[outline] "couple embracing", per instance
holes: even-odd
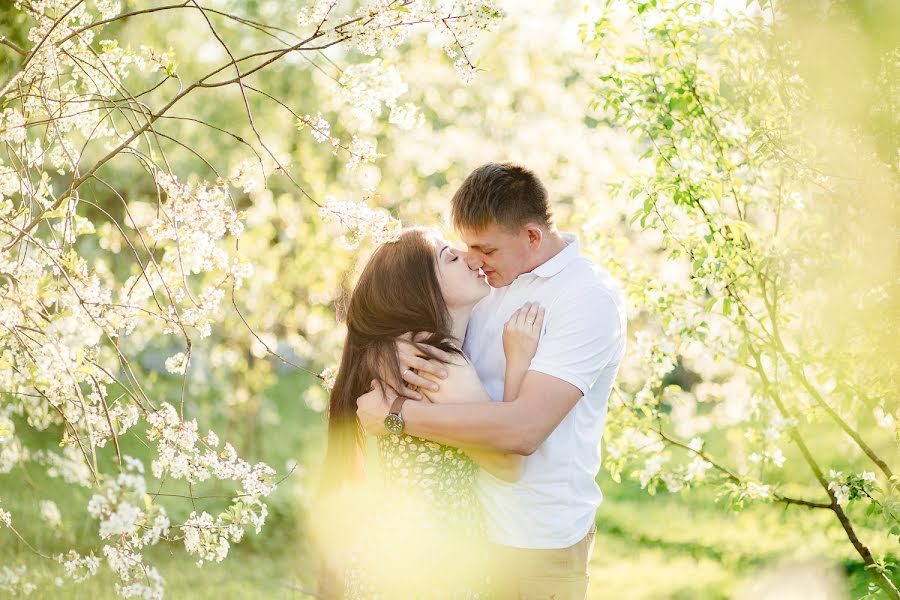
[[[588,567],[595,531],[595,512],[603,497],[595,479],[601,465],[600,444],[611,389],[625,348],[626,313],[619,287],[609,274],[581,254],[576,236],[556,231],[546,188],[531,170],[511,163],[489,163],[472,172],[452,198],[452,222],[467,250],[455,248],[427,229],[413,228],[379,247],[365,267],[351,297],[346,317],[347,339],[330,403],[326,476],[351,479],[359,472],[365,432],[376,437],[388,499],[362,508],[371,524],[390,522],[383,529],[397,532],[407,517],[417,525],[402,532],[403,540],[372,534],[348,553],[378,555],[384,568],[372,569],[372,561],[345,560],[338,595],[345,598],[413,598],[584,599],[587,593]],[[437,556],[450,539],[458,543],[432,575],[416,568],[415,555]],[[418,578],[420,584],[404,588],[396,580]]]

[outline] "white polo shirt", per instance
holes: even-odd
[[[555,256],[529,273],[521,275],[508,286],[495,289],[474,308],[463,347],[493,401],[502,401],[506,362],[502,344],[502,328],[512,314],[527,301],[538,301],[546,310],[542,336],[530,369],[551,375],[578,387],[584,395],[552,433],[531,456],[526,457],[523,475],[518,482],[505,482],[482,469],[479,474],[478,493],[485,512],[489,536],[496,543],[513,547],[543,549],[568,547],[579,541],[590,529],[603,496],[595,480],[601,465],[600,443],[605,423],[608,398],[624,351],[626,334],[626,310],[618,283],[605,271],[581,255],[577,239],[572,234],[562,234],[568,245]]]

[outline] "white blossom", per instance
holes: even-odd
[[[165,366],[167,371],[174,374],[183,374],[188,366],[188,362],[185,353],[181,352],[167,358],[165,362]]]
[[[770,496],[770,486],[752,481],[749,481],[745,483],[745,488],[747,496],[752,499],[768,499]]]
[[[661,454],[655,454],[647,458],[644,464],[644,468],[639,472],[639,478],[642,488],[647,487],[652,479],[659,473],[664,463],[668,462],[669,456]]]
[[[56,503],[51,500],[41,500],[39,503],[41,516],[50,527],[58,527],[61,523],[61,514]]]
[[[688,464],[685,479],[689,481],[694,480],[700,480],[704,478],[706,471],[712,467],[712,464],[704,460],[698,456],[697,456]]]
[[[21,565],[14,568],[4,566],[0,567],[0,590],[9,593],[12,597],[28,596],[37,589],[34,583],[27,581],[26,577],[27,573],[27,566]]]
[[[346,164],[346,168],[351,171],[355,170],[361,165],[374,161],[378,155],[376,151],[376,142],[372,140],[366,140],[354,134],[349,147],[350,158]]]
[[[59,554],[56,558],[57,562],[62,564],[67,577],[71,579],[76,583],[81,582],[96,574],[100,564],[100,559],[96,557],[93,553],[83,556],[74,550],[70,550],[66,555]],[[63,585],[62,580],[56,585]]]
[[[373,210],[363,203],[350,201],[341,201],[329,195],[326,199],[326,204],[320,211],[320,216],[327,221],[337,221],[342,225],[345,231],[341,239],[342,243],[349,248],[357,248],[362,241],[368,238],[375,244],[380,244],[397,240],[402,230],[402,224],[382,209]]]
[[[325,386],[328,390],[332,390],[334,386],[336,378],[336,375],[334,371],[331,367],[327,367],[318,375],[323,382]]]
[[[302,118],[297,120],[297,128],[301,130],[308,126],[314,139],[320,143],[331,140],[331,125],[322,115],[320,111],[314,118],[307,114]]]

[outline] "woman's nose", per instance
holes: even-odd
[[[466,253],[465,257],[465,261],[470,270],[477,270],[481,268],[483,264],[481,260],[476,256],[472,253]]]

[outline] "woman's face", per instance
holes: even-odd
[[[464,259],[464,253],[458,249],[452,248],[445,240],[438,240],[436,246],[437,271],[442,294],[449,309],[471,307],[489,293],[490,287],[478,269],[471,270]]]

